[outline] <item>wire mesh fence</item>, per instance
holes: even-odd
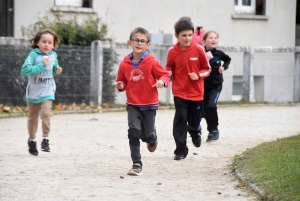
[[[90,68],[90,47],[83,47],[61,46],[56,50],[58,56],[59,64],[63,69],[63,73],[60,75],[55,75],[55,81],[57,86],[57,90],[55,95],[56,99],[55,102],[69,104],[74,102],[79,103],[83,102],[88,103],[89,99]],[[3,104],[17,106],[26,106],[25,94],[27,83],[27,77],[22,75],[21,74],[21,68],[25,60],[31,49],[30,47],[22,46],[14,46],[9,45],[5,46],[0,46],[0,78],[1,88],[0,103]]]
[[[30,49],[23,46],[5,45],[0,45],[0,85],[1,89],[0,98],[0,104],[7,105],[17,105],[21,106],[25,105],[25,94],[27,82],[27,78],[21,75],[21,69],[22,65],[30,50]]]
[[[237,101],[246,96],[245,94],[249,95],[249,101],[278,103],[283,102],[300,102],[300,47],[283,49],[273,48],[253,48],[253,49],[237,47],[219,47],[232,58],[231,63],[228,70],[224,72],[224,81],[220,101]],[[57,51],[59,65],[63,68],[63,73],[54,77],[57,87],[54,104],[84,104],[89,105],[93,104],[100,105],[105,103],[112,104],[120,104],[124,105],[126,102],[126,93],[120,93],[115,90],[115,80],[119,62],[128,54],[133,50],[126,44],[104,44],[99,41],[98,46],[68,46],[60,45]],[[8,42],[4,43],[0,41],[0,105],[22,106],[26,106],[25,93],[28,77],[21,75],[21,68],[25,60],[31,49],[28,43],[24,44]],[[150,51],[161,64],[165,66],[169,45],[152,45]],[[171,86],[168,88],[159,90],[159,98],[161,103],[173,103]],[[16,39],[11,39],[11,41],[19,41]]]

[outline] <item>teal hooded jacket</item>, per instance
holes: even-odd
[[[42,53],[37,47],[30,52],[25,61],[22,67],[21,72],[23,75],[28,76],[28,82],[26,90],[26,101],[37,104],[42,102],[46,100],[55,100],[55,96],[56,86],[53,75],[56,73],[56,69],[59,65],[57,60],[57,56],[56,52],[52,51],[47,54]],[[43,62],[44,56],[48,56],[49,60],[49,64],[46,66]]]

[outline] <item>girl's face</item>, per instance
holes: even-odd
[[[218,43],[218,38],[217,34],[216,34],[212,32],[212,33],[209,34],[204,42],[204,44],[207,50],[211,50],[215,48],[216,48],[216,47]]]
[[[178,39],[180,43],[180,47],[184,50],[189,46],[190,46],[190,45],[192,41],[193,31],[191,30],[185,30],[181,31],[178,35],[176,33],[175,35],[177,39]]]
[[[54,46],[54,36],[48,33],[44,34],[42,34],[40,39],[38,43],[37,44],[37,45],[41,51],[45,54],[47,54],[51,52],[53,50]]]

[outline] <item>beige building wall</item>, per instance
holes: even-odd
[[[108,24],[109,32],[108,37],[114,38],[116,42],[127,42],[130,31],[136,27],[141,26],[147,29],[152,33],[159,33],[161,32],[174,34],[173,25],[181,16],[190,16],[195,25],[204,26],[206,30],[214,30],[220,33],[219,45],[224,46],[295,46],[295,32],[296,0],[266,0],[266,16],[261,19],[254,19],[250,18],[244,19],[234,18],[234,0],[157,0],[146,1],[134,0],[93,0],[93,7],[90,11],[95,12],[104,22]],[[51,11],[54,7],[55,0],[15,0],[15,37],[22,38],[21,27],[27,26],[36,22],[38,18],[46,15],[50,16]],[[82,15],[86,15],[86,13],[76,12],[78,19]]]

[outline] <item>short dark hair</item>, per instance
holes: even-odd
[[[180,20],[176,22],[174,26],[175,32],[178,36],[180,32],[186,30],[192,30],[194,33],[194,27],[193,23],[189,20]]]
[[[54,43],[53,45],[54,49],[57,48],[60,41],[58,36],[53,30],[49,29],[45,29],[43,30],[42,30],[36,33],[34,37],[30,39],[31,47],[34,48],[38,48],[38,46],[37,45],[43,34],[51,34],[54,38]]]
[[[192,21],[190,17],[186,16],[184,16],[180,18],[179,21],[185,21],[183,20]]]
[[[129,40],[131,40],[133,35],[137,33],[140,33],[146,35],[148,39],[148,42],[150,42],[150,36],[149,32],[145,29],[141,27],[138,27],[134,29],[130,34]]]

